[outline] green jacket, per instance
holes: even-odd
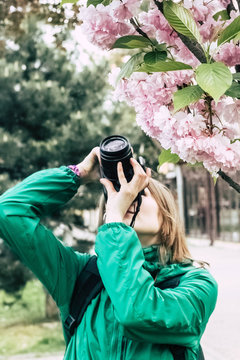
[[[134,229],[122,223],[110,223],[100,227],[96,239],[95,250],[98,256],[98,266],[105,288],[89,305],[80,324],[71,339],[65,337],[67,345],[64,360],[106,360],[136,360],[173,360],[167,344],[175,344],[187,346],[186,360],[196,359],[196,354],[203,331],[215,306],[217,295],[217,284],[208,271],[194,267],[190,264],[173,264],[163,267],[157,260],[157,246],[142,248]],[[20,258],[35,274],[46,287],[58,305],[63,323],[68,314],[70,301],[76,279],[91,255],[78,253],[67,247],[40,223],[40,218],[66,203],[77,191],[81,180],[68,168],[63,166],[56,169],[43,170],[30,176],[0,197],[0,235]],[[154,287],[154,280],[150,274],[159,268],[158,281],[183,273],[180,284],[177,288],[164,290]]]

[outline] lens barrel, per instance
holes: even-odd
[[[106,138],[101,141],[100,146],[100,150],[101,166],[102,176],[112,181],[116,189],[119,190],[119,184],[117,170],[117,164],[119,161],[122,162],[124,174],[128,182],[132,179],[133,175],[133,170],[129,160],[133,156],[131,146],[129,142],[125,137],[118,135],[114,135]]]

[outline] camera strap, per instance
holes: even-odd
[[[140,192],[137,196],[137,205],[136,210],[131,221],[131,222],[130,226],[133,227],[134,227],[135,221],[137,215],[140,210],[140,208],[142,201],[142,192]]]

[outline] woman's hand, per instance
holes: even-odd
[[[121,186],[119,192],[116,191],[111,181],[104,178],[100,179],[100,181],[105,187],[107,191],[108,195],[108,200],[106,206],[106,223],[113,222],[123,222],[126,213],[139,193],[146,187],[148,186],[150,175],[151,177],[151,171],[148,167],[145,172],[139,163],[133,158],[131,158],[130,162],[133,168],[134,175],[131,181],[127,183],[123,170],[122,164],[120,161],[117,165],[118,175],[119,182]]]
[[[85,158],[82,162],[77,165],[78,169],[79,169],[80,175],[84,183],[88,183],[89,182],[98,180],[100,177],[100,152],[99,147],[94,147],[91,151]]]

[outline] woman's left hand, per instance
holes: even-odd
[[[150,175],[151,177],[151,171],[148,167],[145,172],[139,163],[133,158],[131,158],[130,162],[133,168],[134,175],[130,182],[126,180],[121,162],[117,163],[118,178],[121,186],[119,192],[116,191],[111,181],[104,178],[100,179],[100,181],[105,187],[107,191],[108,196],[108,200],[106,206],[106,223],[113,222],[123,222],[124,217],[126,213],[139,193],[146,187],[148,186]]]
[[[98,147],[94,147],[91,151],[85,158],[82,162],[77,165],[78,168],[82,179],[82,183],[87,183],[89,182],[98,180],[100,177],[100,148]]]

